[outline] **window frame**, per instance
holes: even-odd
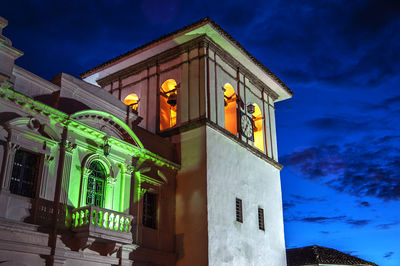
[[[260,207],[258,207],[258,224],[259,230],[265,231],[265,224],[264,213],[264,209]]]
[[[236,221],[242,223],[243,223],[243,208],[242,199],[238,198],[236,198],[236,202],[235,206],[236,212]]]
[[[88,169],[90,170],[90,173],[88,174],[86,188],[86,201],[85,199],[86,206],[94,206],[102,208],[104,207],[105,192],[106,188],[107,178],[107,170],[104,164],[99,160],[93,160],[89,165]],[[93,177],[93,173],[94,169],[91,169],[92,165],[94,165],[95,164],[99,165],[102,168],[98,173],[102,170],[102,177],[94,176]],[[92,184],[91,188],[94,191],[89,193],[92,194],[91,201],[92,202],[88,202],[89,191],[90,185],[89,187],[90,181],[91,179],[95,181]],[[97,192],[97,184],[101,184],[101,192]],[[100,196],[100,203],[96,205],[96,196]]]
[[[157,93],[157,121],[158,125],[156,127],[158,132],[162,132],[177,127],[179,123],[179,104],[180,106],[179,98],[180,90],[179,92],[180,84],[176,78],[169,78],[165,79],[159,87]],[[173,106],[167,102],[168,97],[174,94],[176,95],[176,102],[175,106]],[[170,90],[164,91],[164,85],[168,86],[168,82],[175,83],[175,88]],[[167,127],[166,125],[162,126],[167,121],[162,118],[162,113],[168,112],[169,124]],[[175,116],[174,118],[174,122],[171,126],[171,122],[173,111]],[[168,110],[162,110],[163,106],[168,106]],[[162,103],[161,98],[165,98],[166,99],[164,103]]]
[[[31,198],[36,198],[37,186],[41,172],[41,167],[42,155],[34,152],[23,149],[19,149],[15,151],[12,166],[11,173],[10,177],[9,190],[11,194]],[[31,183],[29,186],[29,193],[24,193],[23,187],[23,183],[27,183],[27,179],[24,173],[30,173],[26,171],[31,169],[34,168],[35,170],[34,174],[31,177]],[[17,171],[16,164],[16,159],[19,153],[23,153],[22,161],[21,161],[19,166],[18,177],[14,177],[14,173]],[[28,154],[32,156],[32,157],[36,157],[36,161],[33,167],[26,166],[26,162],[31,158],[27,157]],[[12,189],[14,187],[13,182],[18,184],[17,190]],[[13,178],[14,179],[19,179],[19,181],[14,182]]]
[[[156,229],[158,228],[158,202],[159,194],[147,191],[143,194],[142,199],[142,225],[147,228]]]

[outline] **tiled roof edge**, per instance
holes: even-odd
[[[326,263],[326,261],[321,260],[320,256],[320,250],[323,251],[323,250],[331,252],[336,252],[342,254],[347,257],[352,258],[356,260],[364,265],[367,265],[378,266],[378,265],[374,263],[360,258],[356,256],[345,253],[335,249],[321,246],[315,245],[311,245],[313,246],[308,246],[297,248],[287,249],[290,250],[300,250],[311,249],[315,257],[317,263]]]
[[[118,61],[118,60],[134,53],[150,45],[158,42],[164,39],[181,32],[193,27],[197,26],[205,22],[208,22],[212,20],[208,17],[207,17],[200,20],[167,34],[162,36],[147,43],[137,47],[125,53],[120,55],[100,64],[100,65],[94,67],[80,74],[81,79],[82,78],[86,77],[86,75],[95,71],[114,62]]]
[[[260,67],[271,77],[286,90],[289,94],[293,96],[293,91],[281,80],[271,71],[263,64],[258,60],[250,53],[236,40],[226,31],[218,24],[209,17],[204,18],[200,20],[188,25],[181,28],[168,34],[162,36],[145,44],[135,48],[127,52],[109,60],[80,74],[81,78],[85,78],[89,74],[103,67],[111,64],[142,49],[150,45],[191,28],[209,22],[221,33],[242,50],[256,65]]]

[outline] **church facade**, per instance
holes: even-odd
[[[278,163],[274,107],[276,102],[290,98],[293,93],[284,83],[252,56],[215,22],[206,18],[108,61],[83,73],[80,79],[64,73],[57,75],[49,82],[16,65],[14,61],[23,54],[2,33],[0,37],[0,182],[0,260],[16,265],[286,265],[280,177],[282,165]],[[1,30],[7,25],[7,20],[1,19]]]

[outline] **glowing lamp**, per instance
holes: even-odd
[[[106,139],[104,144],[103,147],[104,154],[105,156],[109,155],[111,151],[111,147],[108,142],[108,139]]]

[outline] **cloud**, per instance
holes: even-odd
[[[370,207],[371,206],[369,202],[365,201],[363,201],[359,203],[359,206],[362,207]]]
[[[382,224],[377,225],[377,228],[386,230],[389,229],[390,229],[395,226],[400,224],[399,220],[394,222]]]
[[[365,104],[363,107],[364,110],[385,110],[385,111],[389,110],[393,110],[400,105],[400,95],[398,95],[391,97],[387,98],[382,101],[378,103],[372,104]]]
[[[317,118],[309,121],[305,124],[311,127],[312,129],[325,130],[332,130],[339,129],[343,131],[364,131],[369,128],[370,128],[371,123],[367,121],[360,120],[348,119],[340,117],[320,117],[322,118]]]
[[[299,201],[297,202],[323,202],[327,200],[325,198],[317,197],[307,197],[295,194],[290,194],[290,198],[291,197],[295,199]]]
[[[340,216],[305,216],[307,217],[294,216],[287,218],[285,218],[285,222],[302,222],[306,223],[325,224],[336,223],[340,222],[349,225],[353,227],[362,227],[367,225],[371,223],[372,221],[368,219],[355,219],[347,217],[347,216],[342,215]],[[330,232],[325,231],[321,231],[321,233],[327,234]]]
[[[387,136],[382,138],[373,137],[365,138],[359,142],[339,144],[325,145],[324,144],[302,149],[283,156],[279,159],[282,163],[304,178],[313,180],[342,192],[362,198],[367,196],[374,197],[385,200],[400,200],[400,148],[398,147],[397,137],[393,136]]]
[[[371,220],[363,219],[359,220],[351,219],[347,219],[345,222],[350,225],[354,226],[355,227],[361,227],[367,225],[371,223]]]
[[[394,254],[394,252],[392,251],[385,253],[383,257],[385,258],[389,258],[393,256]]]
[[[296,206],[296,204],[292,202],[288,202],[284,201],[283,203],[283,207],[284,211],[286,211]]]
[[[321,216],[316,216],[314,217],[294,217],[285,219],[285,222],[291,222],[295,221],[299,222],[314,223],[323,224],[336,222],[345,220],[346,216],[335,216],[331,217]]]

